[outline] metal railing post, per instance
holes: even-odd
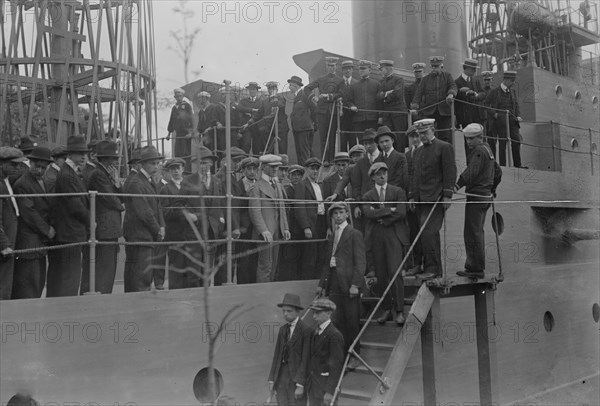
[[[456,131],[455,120],[455,102],[453,98],[451,104],[450,102],[451,116],[451,132],[452,134],[451,143],[454,147],[455,143],[455,135]]]
[[[510,112],[511,111],[507,110],[505,111],[506,115],[505,121],[506,129],[506,137],[507,141],[506,148],[508,149],[507,154],[508,159],[507,160],[507,164],[508,166],[512,166],[514,165],[513,161],[512,152],[512,142],[510,132],[510,126],[509,122],[510,118],[509,117]]]
[[[96,248],[97,244],[96,233],[96,200],[98,193],[97,191],[89,191],[90,203],[90,228],[89,251],[89,290],[88,294],[97,294],[95,287],[96,263]]]
[[[592,129],[590,128],[588,129],[589,135],[589,146],[590,156],[591,172],[592,177],[594,174],[594,158],[592,148],[593,139],[592,134]]]
[[[552,148],[553,166],[553,170],[557,172],[556,161],[555,141],[554,121],[552,120],[550,121],[551,129],[551,139],[552,145],[551,143]]]
[[[231,176],[233,172],[231,157],[231,113],[230,109],[231,105],[231,89],[230,87],[231,81],[223,80],[226,88],[226,136],[226,183],[226,227],[227,277],[227,284],[231,284],[233,280],[232,269],[233,271],[232,261],[233,247],[232,240],[232,183]]]
[[[274,153],[275,155],[279,155],[279,134],[278,117],[279,107],[276,107],[275,115],[274,120],[275,144],[274,142]]]
[[[339,102],[334,103],[334,104],[333,108],[336,109],[336,121],[337,125],[335,142],[335,146],[334,153],[341,151],[341,117],[340,115],[342,111],[341,104],[340,100]],[[347,146],[346,149],[348,149]]]

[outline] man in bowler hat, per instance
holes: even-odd
[[[268,381],[270,393],[275,392],[277,401],[279,406],[290,405],[296,405],[300,406],[306,404],[306,396],[305,387],[307,379],[307,367],[310,350],[311,334],[310,328],[300,319],[300,313],[303,309],[299,296],[291,293],[285,293],[282,303],[276,305],[281,308],[285,323],[279,330],[278,336]]]
[[[310,98],[307,92],[302,91],[303,84],[301,79],[297,76],[293,76],[288,80],[290,92],[293,94],[294,99],[293,104],[293,109],[291,115],[291,122],[298,163],[304,163],[311,155],[312,146],[314,135],[314,130],[315,112],[316,106]]]

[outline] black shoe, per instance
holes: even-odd
[[[396,316],[395,320],[398,325],[400,325],[404,324],[405,320],[403,313],[404,312],[398,312],[396,315]]]
[[[392,314],[391,310],[385,310],[381,316],[377,319],[377,322],[380,324],[384,324],[388,321],[391,321],[392,319]]]
[[[463,271],[459,271],[456,273],[458,276],[465,277],[472,279],[480,279],[484,278],[484,272],[482,271],[473,271],[465,270]]]

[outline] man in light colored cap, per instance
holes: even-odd
[[[358,144],[358,139],[357,134],[353,134],[353,115],[351,111],[347,109],[343,109],[342,115],[340,119],[340,125],[341,129],[340,138],[340,151],[347,151],[349,147]],[[343,82],[341,86],[341,95],[344,107],[350,107],[347,105],[348,97],[348,93],[351,86],[358,81],[353,77],[354,67],[354,62],[350,60],[342,62],[342,76]]]
[[[408,112],[405,100],[405,96],[404,92],[405,86],[404,80],[399,76],[393,73],[394,60],[381,60],[380,63],[382,73],[381,86],[380,92],[378,96],[381,100],[383,104],[383,110],[387,111],[383,115],[383,125],[387,126],[398,134],[394,145],[402,154],[408,145],[407,138],[405,132],[408,121]]]
[[[441,250],[439,233],[444,220],[445,212],[449,207],[453,193],[456,176],[456,166],[454,158],[454,150],[451,145],[435,137],[434,119],[423,119],[414,123],[423,145],[417,149],[413,156],[412,183],[409,194],[409,205],[411,210],[417,210],[420,226],[424,225],[429,213],[433,212],[423,231],[421,238],[424,261],[424,271],[423,278],[435,277],[441,275]],[[435,204],[439,199],[440,203],[433,209]],[[420,202],[416,206],[415,202]]]
[[[378,97],[381,91],[381,85],[378,81],[370,77],[372,63],[368,61],[362,60],[359,64],[359,73],[362,79],[351,86],[348,92],[348,96],[347,105],[353,113],[353,132],[358,135],[369,128],[375,128],[382,123],[382,116],[378,111],[382,111],[382,100]],[[350,145],[355,145],[355,142],[351,142]]]
[[[463,64],[463,72],[455,81],[458,91],[455,99],[460,101],[455,104],[455,108],[456,124],[457,128],[463,128],[472,123],[479,122],[479,109],[475,104],[482,104],[486,96],[481,83],[475,79],[475,74],[479,66],[477,59],[467,58]],[[464,144],[466,156],[469,151],[466,142]]]
[[[366,150],[364,146],[359,144],[352,147],[349,152],[350,162],[351,166],[355,165],[358,161],[364,157],[366,153]]]
[[[413,74],[416,80],[405,88],[405,99],[407,107],[410,107],[415,94],[416,90],[420,83],[423,77],[423,72],[425,67],[425,63],[420,62],[412,63]]]
[[[423,78],[416,91],[411,106],[412,110],[420,110],[420,117],[432,118],[436,120],[436,127],[438,130],[438,138],[448,143],[453,144],[451,131],[452,121],[450,104],[452,104],[457,93],[457,88],[451,74],[442,70],[442,64],[445,57],[437,56],[430,57],[431,72]]]
[[[263,98],[258,93],[260,86],[257,82],[249,82],[245,88],[248,92],[248,96],[241,99],[237,105],[236,110],[239,116],[239,125],[245,126],[258,111],[263,102]],[[259,136],[259,132],[257,126],[253,126],[247,127],[242,131],[242,136],[239,140],[239,145],[246,153],[250,153],[252,144]],[[262,150],[253,152],[258,155],[263,152]]]
[[[306,93],[315,91],[314,98],[317,104],[316,115],[321,147],[321,153],[325,161],[330,162],[333,158],[335,149],[335,136],[337,129],[337,121],[335,117],[331,120],[333,110],[337,111],[335,103],[342,96],[341,87],[344,82],[342,78],[336,75],[337,57],[326,57],[326,64],[327,74],[308,84],[304,89]],[[325,151],[326,143],[328,149]]]
[[[331,321],[332,314],[336,311],[336,305],[331,300],[322,298],[314,300],[310,306],[317,326],[310,349],[310,354],[307,371],[308,379],[308,395],[309,405],[329,405],[333,398],[334,393],[341,375],[344,362],[344,337]]]
[[[273,125],[274,120],[277,119],[278,148],[280,153],[287,153],[287,138],[289,129],[286,111],[286,98],[282,95],[278,94],[278,82],[271,81],[266,83],[268,96],[262,98],[257,110],[252,117],[247,123],[248,126],[256,127],[258,132],[252,140],[252,150],[254,154],[273,153],[276,139],[275,129]],[[277,117],[274,116],[277,108]]]
[[[193,128],[193,107],[184,97],[185,92],[180,87],[174,90],[174,97],[177,103],[172,107],[171,114],[167,128],[168,133],[167,140],[170,140],[172,135],[174,135],[174,144],[173,155],[182,158],[186,160],[186,170],[191,170],[190,162],[191,160],[191,140]]]
[[[323,180],[322,184],[323,196],[326,198],[334,194],[337,185],[339,181],[341,181],[347,169],[349,168],[350,160],[349,154],[346,152],[339,152],[335,154],[333,162],[336,170],[329,176]]]
[[[258,262],[256,280],[259,283],[274,281],[276,277],[278,260],[279,246],[272,242],[282,239],[286,241],[290,239],[290,235],[284,201],[285,196],[280,182],[277,177],[277,169],[282,163],[281,157],[270,154],[259,157],[263,173],[249,193],[252,199],[249,203],[249,210],[250,218],[254,228],[253,235],[255,239],[263,240],[266,244],[260,244],[262,249],[258,252]]]
[[[388,166],[382,162],[376,162],[369,168],[369,175],[375,184],[361,199],[365,202],[369,202],[363,204],[363,213],[367,220],[365,239],[372,252],[375,271],[381,292],[385,290],[394,274],[402,262],[405,249],[409,243],[409,230],[406,221],[406,195],[403,189],[388,183]],[[399,276],[382,304],[383,314],[376,320],[382,324],[394,318],[397,324],[404,324],[404,286],[402,276]],[[391,312],[395,310],[395,317]]]
[[[504,167],[507,163],[506,156],[506,146],[509,135],[511,139],[511,148],[513,165],[518,168],[522,166],[520,150],[522,139],[520,132],[520,125],[521,119],[518,98],[513,88],[516,80],[516,71],[505,71],[503,75],[503,81],[499,86],[491,90],[487,96],[484,105],[496,110],[488,110],[488,117],[492,117],[494,130],[496,135],[499,139],[499,164]],[[496,145],[495,140],[489,144],[495,156],[496,153]],[[509,110],[508,125],[508,134],[506,126],[506,110]]]
[[[484,227],[486,214],[490,206],[491,199],[501,179],[502,173],[500,168],[495,161],[491,149],[483,140],[483,125],[476,123],[468,124],[462,131],[470,149],[466,168],[459,177],[456,186],[456,191],[464,187],[467,194],[467,203],[465,207],[464,230],[464,238],[466,257],[464,271],[456,272],[460,276],[465,276],[471,278],[483,278],[485,267],[485,238]]]
[[[202,91],[197,94],[198,106],[198,121],[196,129],[199,136],[203,136],[205,132],[211,125],[210,120],[209,122],[210,110],[215,106],[210,102],[211,94],[206,91]]]

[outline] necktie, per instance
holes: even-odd
[[[286,323],[284,334],[286,342],[290,340],[291,336],[291,325],[290,323]]]
[[[379,196],[380,198],[380,202],[385,202],[385,188],[381,187],[380,190]]]
[[[290,337],[290,323],[288,323],[283,327],[284,329],[284,343],[282,355],[282,363],[287,363],[288,359],[289,349],[289,344],[288,344]]]

